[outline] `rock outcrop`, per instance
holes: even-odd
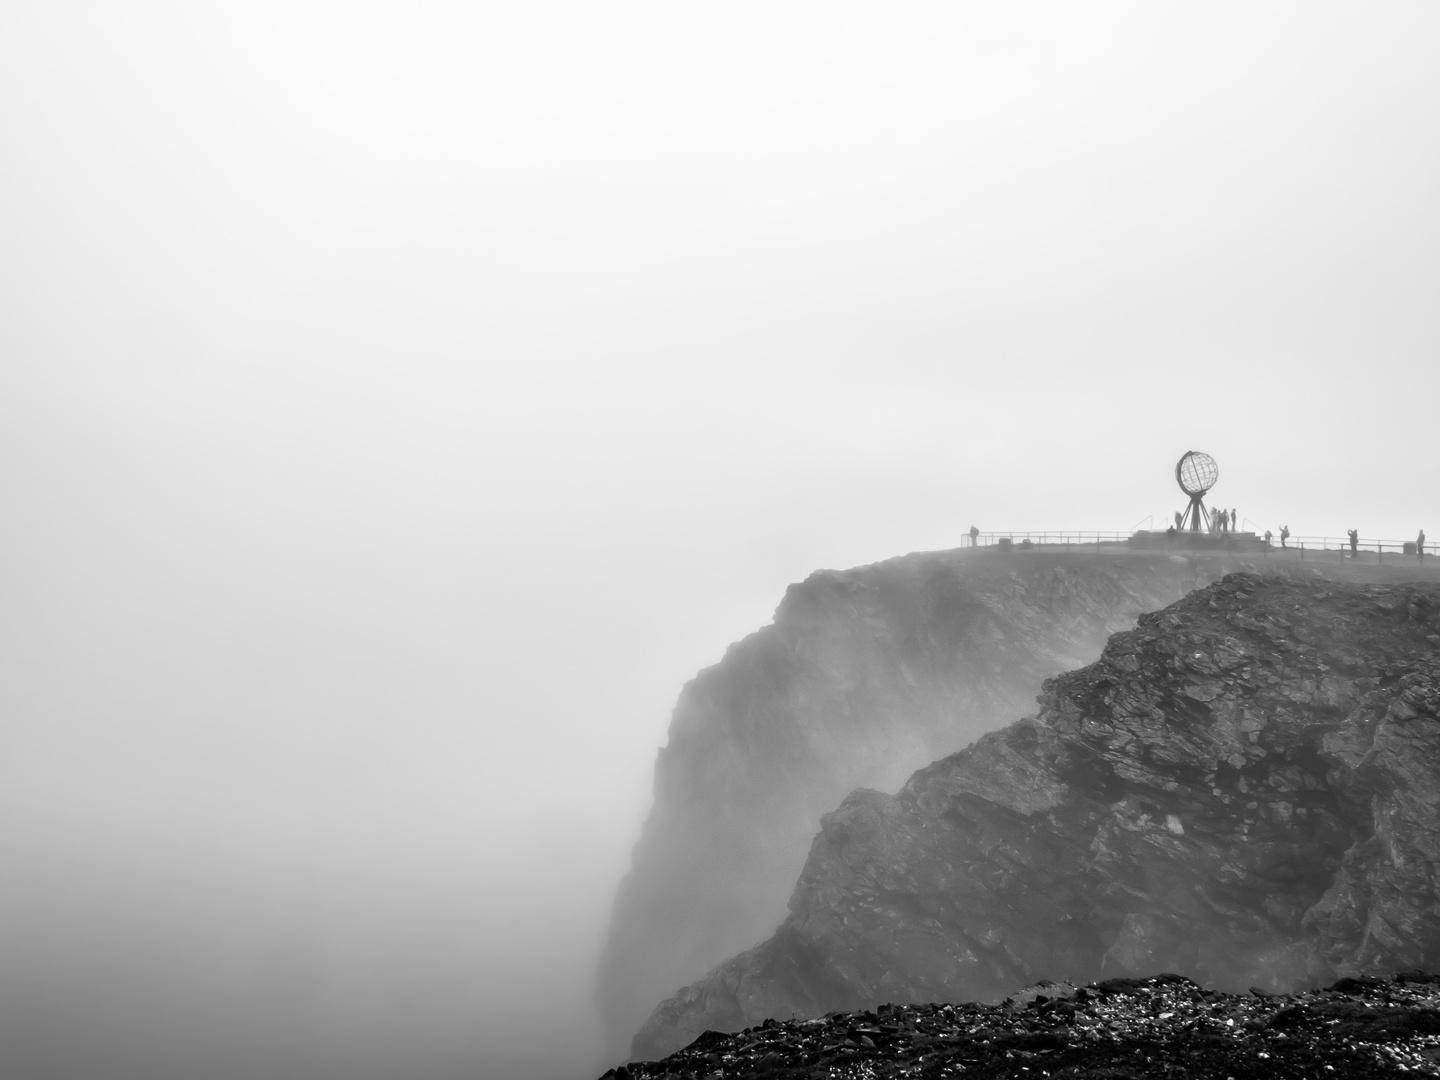
[[[1041,711],[915,773],[896,796],[858,790],[824,819],[778,932],[661,1004],[634,1042],[635,1057],[660,1057],[707,1029],[734,1030],[770,1017],[813,1016],[882,1003],[994,999],[1038,978],[1083,982],[1107,976],[1176,971],[1224,989],[1288,990],[1337,977],[1440,964],[1440,586],[1370,585],[1233,574],[1112,637],[1097,663],[1044,683]]]
[[[1142,1076],[1180,1080],[1295,1080],[1330,1076],[1347,1080],[1396,1079],[1440,1075],[1440,976],[1416,971],[1397,974],[1393,980],[1342,978],[1329,988],[1288,995],[1218,993],[1172,973],[1141,979],[1120,977],[1082,987],[1047,982],[1031,986],[1000,1003],[893,1005],[799,1021],[770,1021],[736,1034],[708,1031],[682,1050],[662,1060],[636,1063],[607,1071],[600,1080],[697,1080],[800,1077],[902,1077],[1065,1078],[1069,1080],[1136,1080]]]
[[[730,647],[721,663],[702,672],[684,688],[656,766],[654,805],[619,893],[600,970],[597,996],[617,1060],[628,1054],[632,1036],[659,1001],[730,955],[769,936],[780,922],[821,817],[858,785],[894,790],[917,768],[1028,712],[1044,678],[1097,658],[1107,636],[1222,573],[1222,561],[1124,553],[996,552],[920,553],[849,571],[821,571],[789,589],[770,626]]]

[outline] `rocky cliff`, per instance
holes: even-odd
[[[1160,554],[954,551],[911,555],[851,571],[820,571],[787,592],[771,625],[729,648],[723,660],[685,686],[656,766],[654,806],[615,904],[609,941],[600,965],[598,998],[617,1060],[628,1054],[633,1034],[659,1001],[728,956],[769,936],[780,922],[821,816],[858,785],[894,789],[915,769],[1030,711],[1044,678],[1096,658],[1107,636],[1224,572],[1216,560],[1169,558]]]
[[[1370,585],[1233,574],[1112,637],[1098,662],[1045,683],[1039,711],[914,774],[896,796],[858,790],[824,819],[778,932],[661,1004],[634,1042],[636,1057],[661,1057],[707,1029],[733,1030],[769,1017],[809,1016],[881,1003],[994,998],[1041,977],[1084,982],[1104,976],[1177,971],[1224,988],[1288,989],[1337,976],[1440,964],[1440,585]]]

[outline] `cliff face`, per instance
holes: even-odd
[[[1207,564],[1157,555],[942,553],[917,554],[845,572],[821,571],[788,591],[770,626],[731,647],[721,663],[703,672],[684,688],[656,766],[655,804],[615,904],[609,941],[600,964],[598,998],[617,1059],[629,1053],[632,1037],[656,1003],[718,962],[771,934],[779,923],[821,817],[857,786],[896,788],[916,768],[1029,711],[1044,678],[1095,658],[1109,633],[1132,626],[1140,613],[1162,607],[1220,572]]]
[[[1339,976],[1440,965],[1440,586],[1356,584],[1234,574],[1111,638],[1099,662],[1045,683],[1039,711],[914,774],[896,796],[859,790],[824,819],[778,932],[661,1004],[634,1042],[637,1058],[661,1057],[707,1029],[732,1030],[770,1017],[809,1016],[881,1003],[994,998],[1040,978],[1082,982],[1106,976],[1176,971],[1224,988],[1286,989]]]

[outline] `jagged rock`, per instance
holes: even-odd
[[[655,1004],[726,957],[770,935],[780,921],[820,818],[856,786],[896,789],[914,769],[1029,711],[1044,678],[1096,658],[1107,636],[1221,574],[1224,561],[1164,556],[950,551],[911,555],[855,570],[818,572],[788,591],[770,626],[730,648],[721,664],[702,672],[683,690],[656,767],[655,802],[615,905],[608,945],[601,960],[597,995],[616,1058],[628,1052],[631,1038]]]
[[[636,1057],[661,1057],[708,1028],[729,1030],[770,1017],[811,1016],[893,1002],[993,999],[1041,977],[1072,982],[1169,969],[1229,990],[1286,991],[1332,978],[1440,966],[1440,649],[1440,586],[1366,585],[1234,574],[1113,636],[1097,663],[1044,683],[1039,712],[915,773],[896,796],[858,790],[825,817],[778,932],[661,1004],[634,1042]]]
[[[997,1004],[880,1005],[872,1011],[832,1013],[821,1019],[767,1023],[732,1035],[710,1030],[667,1059],[612,1069],[601,1080],[735,1080],[754,1077],[1065,1077],[1071,1080],[1129,1080],[1149,1076],[1177,1080],[1285,1080],[1331,1076],[1349,1079],[1440,1075],[1440,977],[1409,971],[1391,981],[1343,979],[1328,988],[1283,997],[1264,992],[1240,996],[1214,992],[1173,973],[1147,978],[1114,978],[1084,987],[1047,983],[1035,985]]]

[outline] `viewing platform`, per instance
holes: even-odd
[[[973,539],[967,535],[961,546],[1001,552],[1060,552],[1214,554],[1243,554],[1282,559],[1335,561],[1352,558],[1383,565],[1406,563],[1428,567],[1435,565],[1429,543],[1423,555],[1417,554],[1415,541],[1360,538],[1353,547],[1348,537],[1290,535],[1283,544],[1277,536],[1268,543],[1254,531],[1178,531],[1173,535],[1161,530],[1139,530],[1130,532],[1083,530],[1004,530],[978,533]]]

